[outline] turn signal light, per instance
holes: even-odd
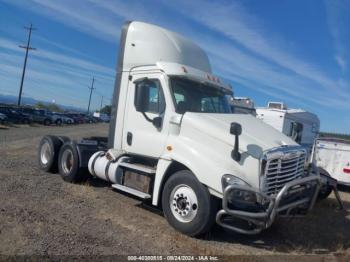
[[[349,174],[350,174],[350,167],[345,167],[347,168],[343,168],[343,172]]]

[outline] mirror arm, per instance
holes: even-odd
[[[235,161],[239,162],[241,159],[241,155],[239,151],[239,136],[237,135],[235,135],[235,142],[233,151],[231,152],[231,156]]]
[[[230,133],[234,135],[235,135],[235,141],[234,148],[231,153],[231,157],[236,161],[239,162],[241,159],[241,154],[239,151],[239,136],[240,136],[242,132],[242,128],[240,124],[238,123],[233,122],[232,124],[231,122]]]
[[[146,120],[153,123],[153,120],[147,116],[145,112],[142,112],[142,113]]]
[[[147,121],[152,123],[156,128],[160,128],[161,126],[161,124],[156,123],[155,119],[160,118],[161,117],[156,117],[153,119],[149,118],[146,114],[145,112],[142,112],[143,115]]]

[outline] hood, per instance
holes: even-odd
[[[239,123],[242,127],[242,133],[239,137],[239,148],[241,153],[246,152],[256,158],[260,158],[264,151],[281,146],[294,146],[298,144],[290,138],[262,121],[248,114],[219,114],[197,113],[184,113],[180,127],[193,128],[205,133],[210,136],[234,147],[234,135],[230,134],[230,124],[233,122]]]

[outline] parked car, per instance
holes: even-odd
[[[1,113],[0,114],[0,123],[3,124],[7,122],[7,116],[5,114]]]
[[[75,124],[81,124],[85,123],[85,121],[83,117],[80,114],[76,113],[66,113],[65,115],[73,119]]]
[[[106,114],[101,114],[100,117],[101,121],[106,122],[104,123],[109,123],[110,121],[110,116],[109,116]]]
[[[32,121],[31,117],[22,113],[17,111],[15,108],[9,107],[0,107],[0,113],[5,114],[7,117],[7,119],[9,122],[21,124],[30,124]]]
[[[50,125],[54,123],[58,125],[62,124],[62,119],[59,117],[54,115],[49,111],[42,109],[37,109],[26,107],[25,108],[21,108],[21,112],[29,115],[32,117],[33,121],[38,123],[46,125]]]
[[[65,124],[69,124],[69,125],[74,123],[74,119],[62,113],[54,112],[52,112],[52,114],[57,116],[61,118],[63,123]]]
[[[97,123],[96,119],[92,116],[90,115],[83,115],[83,116],[85,123]]]
[[[97,112],[95,112],[94,111],[93,116],[98,122],[104,122],[108,123],[110,120],[110,116],[106,115],[108,114]]]

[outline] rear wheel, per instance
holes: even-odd
[[[49,119],[45,119],[43,123],[45,124],[43,125],[51,125],[52,123],[53,122]]]
[[[57,167],[58,167],[57,163],[58,159],[58,153],[60,148],[63,143],[62,142],[58,137],[52,136],[46,135],[48,136],[44,136],[40,142],[39,146],[38,155],[38,160],[40,168],[41,169],[47,172],[51,172],[53,173],[57,171]]]
[[[162,206],[164,214],[169,224],[177,230],[189,236],[197,236],[205,233],[209,231],[214,223],[217,209],[216,204],[214,200],[209,193],[208,189],[198,181],[191,171],[184,170],[176,173],[169,178],[165,184],[162,196]]]
[[[69,141],[64,143],[60,150],[58,160],[58,166],[59,172],[64,181],[75,183],[73,182],[80,182],[86,180],[88,176],[88,172],[87,168],[81,168],[80,165],[80,161],[76,143],[72,141]]]
[[[57,119],[55,122],[56,125],[62,125],[62,120],[61,119]]]

